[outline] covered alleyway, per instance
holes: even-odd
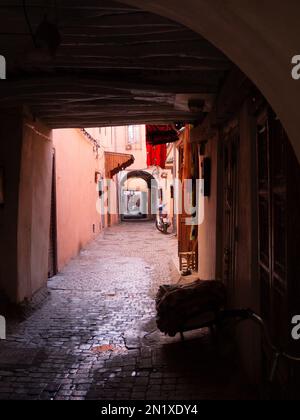
[[[218,399],[245,398],[248,394],[241,381],[241,375],[228,348],[213,347],[206,331],[194,333],[184,344],[178,338],[170,339],[157,332],[145,335],[155,329],[155,293],[160,284],[179,281],[172,257],[176,254],[176,239],[171,235],[166,237],[155,230],[153,223],[143,223],[126,223],[109,229],[69,264],[61,274],[51,279],[49,283],[49,297],[39,310],[21,324],[9,326],[8,340],[0,343],[0,399],[175,399]]]

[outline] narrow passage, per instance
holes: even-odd
[[[231,349],[225,346],[221,349],[213,345],[207,330],[193,332],[183,344],[178,337],[170,339],[155,330],[155,295],[159,285],[178,281],[178,273],[175,268],[177,241],[172,235],[166,236],[159,233],[152,223],[126,223],[107,229],[105,233],[73,259],[64,271],[49,281],[49,297],[43,305],[21,324],[9,326],[8,339],[0,343],[0,399],[174,399],[234,399],[245,398],[248,394]]]

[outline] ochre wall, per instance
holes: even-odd
[[[259,312],[259,304],[257,247],[258,243],[257,220],[257,195],[255,178],[256,170],[255,144],[256,140],[255,122],[250,110],[250,104],[247,100],[235,117],[238,125],[240,138],[238,150],[238,192],[237,215],[236,270],[234,287],[231,292],[230,303],[231,307],[250,307]],[[222,212],[222,154],[220,150],[222,140],[217,130],[204,130],[205,138],[201,127],[191,130],[191,140],[199,141],[203,140],[207,141],[205,148],[205,156],[211,159],[211,195],[204,198],[204,222],[199,225],[198,251],[199,255],[199,277],[204,280],[217,279],[222,279],[222,264],[224,251],[222,247],[222,234],[224,230]],[[260,338],[258,329],[251,324],[244,325],[237,332],[239,338],[238,343],[241,350],[240,354],[243,361],[243,365],[248,375],[254,382],[258,382],[260,378]]]
[[[128,136],[128,126],[107,127],[95,128],[88,128],[86,129],[101,145],[105,151],[109,152],[126,153],[131,154],[135,157],[135,161],[129,168],[129,170],[136,170],[145,169],[147,166],[146,135],[146,129],[145,125],[139,125],[135,127],[136,139],[137,143],[132,145],[131,149],[126,149],[127,142]]]
[[[124,184],[124,189],[129,190],[141,191],[145,191],[148,192],[148,187],[146,181],[140,178],[129,178]]]
[[[218,278],[217,263],[217,235],[220,231],[218,228],[217,221],[221,220],[217,218],[218,202],[218,135],[217,134],[208,140],[206,145],[205,156],[211,159],[211,193],[209,197],[205,197],[201,200],[204,202],[204,221],[199,225],[198,232],[198,247],[199,259],[198,263],[199,273],[199,277],[204,280],[210,280]],[[196,128],[191,131],[191,140],[195,139],[199,139],[199,129]],[[201,172],[201,156],[200,158],[200,174]]]
[[[50,221],[51,187],[52,165],[52,155],[53,147],[51,135],[51,130],[36,122],[34,123],[27,119],[25,119],[23,129],[23,139],[19,196],[18,233],[18,283],[17,300],[20,302],[27,298],[31,298],[32,295],[47,284],[48,270],[49,231]]]
[[[3,114],[0,129],[1,140],[0,145],[0,164],[4,169],[4,175],[5,201],[4,205],[0,210],[0,293],[4,294],[12,303],[18,303],[30,298],[40,289],[46,286],[47,280],[50,212],[50,198],[52,159],[52,149],[51,132],[40,124],[23,117],[23,110],[13,110]]]
[[[84,246],[98,235],[102,228],[101,223],[101,215],[97,212],[96,205],[98,199],[97,186],[95,182],[95,172],[100,170],[104,173],[104,159],[100,152],[97,160],[97,154],[93,150],[93,146],[81,132],[80,130],[75,129],[53,130],[53,141],[55,150],[56,162],[56,185],[57,217],[57,233],[58,269],[61,270],[69,260],[77,255]],[[95,227],[93,232],[93,224]]]

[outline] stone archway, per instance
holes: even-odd
[[[169,18],[182,24],[200,34],[217,47],[231,59],[256,85],[264,95],[279,117],[287,132],[299,161],[300,159],[300,141],[299,136],[300,126],[299,111],[300,81],[293,80],[291,76],[292,65],[291,61],[293,56],[300,53],[299,48],[300,29],[298,21],[300,13],[300,4],[298,0],[291,0],[287,3],[277,0],[254,0],[241,2],[240,0],[186,0],[183,7],[182,0],[143,0],[142,5],[140,0],[123,0],[123,2]]]
[[[154,209],[155,206],[157,201],[158,195],[158,185],[157,181],[151,173],[144,170],[135,170],[129,172],[123,176],[123,177],[120,181],[120,191],[122,191],[124,185],[127,180],[134,178],[139,178],[143,180],[147,183],[147,186],[149,191],[148,198],[149,196],[148,205],[148,220],[150,219],[151,220],[155,218]],[[122,219],[124,218],[121,215]]]

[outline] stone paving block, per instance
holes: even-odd
[[[39,399],[43,400],[122,399],[184,399],[191,396],[196,399],[210,397],[221,398],[230,394],[239,396],[239,379],[235,364],[219,362],[204,333],[199,334],[199,341],[186,341],[185,346],[177,338],[171,339],[155,331],[155,296],[160,284],[170,284],[178,279],[172,261],[177,257],[177,239],[172,235],[161,235],[152,223],[129,223],[109,228],[67,265],[61,273],[49,281],[50,296],[39,309],[19,325],[8,325],[9,334],[6,342],[0,342],[0,399]],[[94,348],[112,344],[110,351],[94,352]],[[213,390],[210,385],[217,378]]]

